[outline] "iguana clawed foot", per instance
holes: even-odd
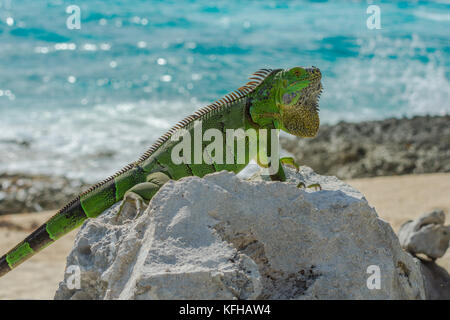
[[[297,188],[315,188],[316,192],[318,190],[322,190],[322,188],[320,184],[318,183],[311,184],[307,186],[302,182],[300,182],[297,186]]]
[[[292,166],[296,169],[297,173],[299,170],[299,166],[294,159],[295,158],[289,157],[282,157],[284,158],[280,158],[280,163],[283,164],[287,165]],[[315,188],[316,192],[318,190],[322,190],[321,185],[317,183],[311,184],[307,186],[302,182],[300,182],[297,186],[297,188]]]

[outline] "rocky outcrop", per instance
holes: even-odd
[[[67,260],[67,265],[80,269],[81,289],[70,289],[71,278],[68,273],[56,292],[55,299],[425,299],[425,291],[419,261],[402,249],[390,225],[378,217],[375,211],[358,191],[334,177],[320,176],[307,167],[301,167],[300,173],[287,168],[288,182],[246,181],[231,173],[223,172],[208,175],[203,178],[189,177],[166,183],[143,212],[137,212],[134,206],[127,204],[122,214],[117,217],[117,205],[99,217],[85,223],[78,234],[74,247]],[[300,180],[306,184],[319,183],[324,190],[297,189]]]
[[[421,268],[424,280],[426,299],[433,300],[450,300],[450,276],[446,270],[435,263],[435,260],[443,256],[448,248],[450,239],[450,226],[445,226],[445,215],[442,209],[424,214],[417,219],[408,221],[402,225],[398,233],[401,246],[407,251],[414,255],[426,255],[421,258]]]
[[[282,137],[281,142],[284,149],[295,156],[296,160],[302,164],[315,168],[316,172],[327,175],[335,175],[342,179],[388,175],[416,173],[450,172],[450,116],[418,116],[411,119],[388,119],[380,121],[370,121],[358,123],[351,123],[341,122],[335,125],[321,124],[318,136],[313,139],[299,139],[291,137]],[[0,173],[0,215],[14,213],[57,209],[64,205],[81,191],[87,189],[90,185],[80,180],[40,175]]]
[[[433,261],[429,261],[421,260],[421,268],[424,280],[425,291],[425,295],[427,300],[450,300],[450,276],[448,272],[443,268],[438,265]]]
[[[72,180],[62,177],[53,177],[41,175],[15,174],[0,174],[0,215],[5,214],[31,212],[55,209],[61,207],[71,200],[84,189],[87,189],[88,185],[79,180]]]
[[[444,211],[440,210],[424,214],[417,219],[408,221],[402,225],[398,233],[400,242],[404,249],[413,254],[423,254],[433,260],[434,260],[443,256],[449,246],[450,236],[450,226],[445,226],[445,216]]]

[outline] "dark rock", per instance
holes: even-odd
[[[328,175],[335,175],[343,179],[384,175],[394,175],[418,173],[450,172],[450,115],[444,116],[417,116],[410,119],[388,119],[380,121],[370,121],[358,123],[352,123],[340,122],[335,125],[321,125],[318,135],[312,139],[303,139],[288,137],[281,137],[281,144],[284,149],[293,154],[300,164],[310,166],[318,173]]]
[[[81,181],[76,181],[61,177],[51,177],[39,175],[15,174],[0,174],[0,215],[4,214],[30,212],[56,209],[62,206],[73,198],[83,190],[89,186]]]
[[[448,272],[443,268],[439,266],[433,261],[426,261],[422,260],[421,263],[422,274],[424,279],[425,293],[427,300],[450,300],[450,276]]]

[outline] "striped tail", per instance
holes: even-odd
[[[122,200],[125,192],[138,183],[145,182],[146,174],[142,168],[136,164],[130,164],[114,175],[91,187],[61,209],[51,218],[6,254],[0,258],[0,277],[2,276],[41,250],[72,230],[78,227],[87,219],[96,217],[117,202]]]
[[[51,218],[5,255],[0,258],[0,277],[2,276],[41,250],[72,230],[78,227],[87,219],[96,217],[117,202],[122,200],[125,192],[138,183],[145,182],[146,174],[143,169],[137,164],[133,163],[125,167],[114,175],[91,187],[61,209]]]
[[[65,234],[76,228],[84,222],[88,217],[86,216],[79,200],[73,202],[70,206],[66,206],[17,245],[6,254],[0,258],[0,277],[19,265],[41,250],[46,247]]]

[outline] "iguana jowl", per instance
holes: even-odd
[[[318,101],[322,88],[320,70],[315,67],[309,68],[295,67],[290,69],[262,69],[254,73],[247,84],[217,101],[199,110],[181,121],[158,139],[154,145],[135,162],[125,167],[112,176],[91,187],[62,208],[51,218],[0,259],[0,276],[5,274],[62,236],[80,225],[88,218],[94,218],[117,202],[123,200],[140,202],[149,201],[164,183],[171,179],[177,180],[183,177],[195,175],[201,177],[207,174],[223,170],[238,172],[242,170],[255,155],[246,151],[245,164],[208,164],[204,162],[197,164],[174,164],[171,160],[171,151],[175,144],[170,138],[180,129],[193,130],[193,124],[197,119],[202,122],[203,130],[214,128],[225,134],[225,129],[243,129],[254,128],[257,132],[261,129],[280,129],[291,134],[302,137],[314,137],[319,129]],[[270,177],[274,180],[286,180],[281,164],[277,173]],[[292,159],[286,160],[292,164]]]

